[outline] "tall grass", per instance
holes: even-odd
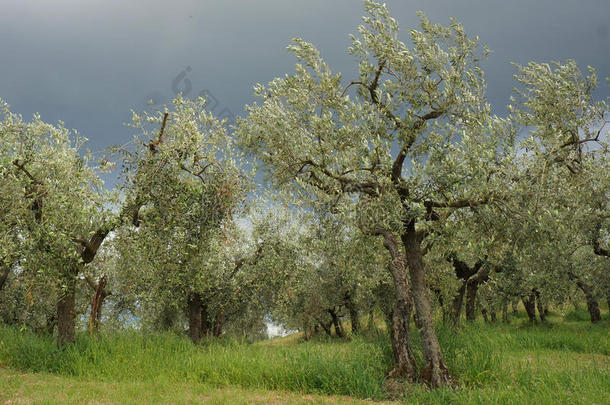
[[[53,337],[41,336],[14,328],[0,326],[0,365],[32,372],[45,372],[97,381],[180,383],[203,383],[210,385],[294,391],[304,393],[347,395],[361,398],[384,399],[387,395],[384,389],[385,376],[392,363],[391,349],[386,334],[374,334],[345,341],[322,339],[273,345],[241,343],[229,340],[211,341],[194,347],[185,337],[168,334],[143,334],[136,332],[104,334],[92,337],[80,335],[74,345],[59,350]],[[577,402],[584,397],[603,399],[610,382],[610,357],[609,321],[594,326],[585,321],[565,321],[555,315],[547,325],[530,326],[524,319],[518,319],[509,325],[499,324],[489,325],[481,323],[467,324],[457,331],[439,325],[438,334],[448,367],[457,379],[458,389],[429,390],[421,386],[406,386],[405,394],[410,401],[425,403],[549,402]],[[418,337],[414,333],[413,339],[416,357],[421,366],[421,353],[417,348]],[[564,319],[579,319],[576,315]]]
[[[287,390],[310,393],[321,393],[347,395],[363,398],[383,398],[382,382],[390,361],[384,345],[374,341],[355,339],[350,342],[315,341],[289,346],[274,346],[243,344],[233,341],[211,342],[195,347],[185,338],[170,334],[143,335],[136,332],[96,336],[92,338],[80,335],[75,344],[58,350],[54,339],[5,327],[0,329],[0,362],[18,369],[35,372],[47,372],[106,381],[125,381],[134,380],[174,382],[203,382],[215,385],[236,385],[244,387]]]

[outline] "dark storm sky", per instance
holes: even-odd
[[[158,103],[168,102],[177,90],[187,90],[190,81],[190,97],[206,91],[213,96],[210,104],[218,115],[242,114],[244,105],[252,101],[252,86],[293,71],[294,57],[284,49],[292,37],[299,36],[315,44],[334,70],[343,72],[345,80],[351,80],[355,71],[354,59],[347,53],[350,33],[354,33],[363,13],[360,0],[249,0],[202,1],[186,0],[161,1],[127,0],[86,1],[82,0],[28,1],[0,0],[0,96],[28,120],[34,112],[40,112],[45,121],[63,120],[69,128],[75,128],[90,140],[89,147],[95,150],[112,144],[123,143],[131,139],[131,130],[122,125],[130,119],[130,109],[147,109],[146,100],[152,98]],[[416,10],[423,10],[433,22],[447,23],[452,15],[462,22],[470,35],[477,35],[493,52],[484,65],[489,85],[488,97],[496,113],[503,114],[514,83],[511,61],[518,62],[576,59],[582,67],[595,66],[601,79],[610,76],[610,0],[503,0],[389,0],[388,6],[404,32],[417,26]],[[610,94],[606,83],[600,79],[599,98]]]

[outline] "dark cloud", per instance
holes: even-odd
[[[294,59],[284,49],[292,37],[300,36],[317,45],[333,69],[351,77],[355,72],[353,58],[347,54],[348,34],[354,32],[364,11],[358,0],[315,0],[305,1],[268,0],[214,1],[177,0],[171,2],[135,0],[127,1],[38,0],[5,4],[0,15],[0,96],[26,117],[37,111],[48,121],[62,120],[88,138],[93,149],[130,140],[130,130],[121,124],[130,120],[130,109],[142,110],[150,98],[156,105],[169,101],[176,91],[189,91],[190,96],[205,94],[210,97],[215,113],[230,118],[243,112],[243,106],[251,101],[252,86],[293,70]],[[417,25],[416,10],[423,10],[433,22],[446,23],[451,16],[456,17],[471,35],[476,35],[494,51],[484,65],[489,83],[489,98],[496,112],[503,113],[513,86],[511,61],[518,62],[576,59],[581,66],[594,65],[602,77],[610,76],[610,59],[607,54],[609,2],[605,0],[583,0],[575,2],[548,0],[526,1],[453,0],[423,1],[390,0],[388,5],[404,31]],[[600,96],[609,95],[605,83],[599,91]]]

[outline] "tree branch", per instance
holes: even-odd
[[[169,114],[169,113],[165,112],[163,118],[161,128],[157,140],[153,141],[151,140],[148,145],[149,149],[152,154],[156,154],[157,152],[157,147],[162,143],[162,139],[164,132],[164,131]]]
[[[465,208],[469,207],[471,208],[487,204],[492,198],[494,194],[491,194],[486,196],[479,200],[474,200],[464,199],[444,202],[428,200],[423,202],[424,206],[429,209],[434,208]]]

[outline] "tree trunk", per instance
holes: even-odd
[[[490,309],[490,316],[492,324],[497,322],[497,315],[495,309]]]
[[[406,258],[410,273],[411,279],[412,292],[420,331],[425,366],[421,374],[422,378],[433,387],[437,387],[446,385],[450,383],[452,379],[446,366],[443,360],[440,345],[435,330],[434,320],[432,314],[432,309],[429,298],[428,289],[426,285],[425,276],[426,271],[420,244],[420,239],[415,229],[415,222],[412,220],[406,224],[402,238],[405,250]]]
[[[513,300],[511,304],[512,310],[513,315],[516,316],[518,315],[518,300]]]
[[[508,301],[504,301],[502,305],[502,322],[508,324],[510,323],[510,319],[508,313]]]
[[[323,329],[327,335],[327,336],[331,337],[332,333],[331,329],[332,321],[330,323],[326,324],[322,321],[319,321],[319,324]]]
[[[194,344],[198,344],[201,339],[203,331],[202,314],[202,299],[200,294],[194,293],[189,297],[188,304],[189,328],[189,336],[191,340]]]
[[[329,309],[328,312],[330,315],[332,319],[332,323],[333,323],[336,336],[342,338],[345,336],[341,323],[337,314],[335,310],[333,309]]]
[[[104,300],[106,296],[107,295],[102,295],[102,298],[98,306],[96,313],[96,328],[99,328],[99,326],[101,323],[101,316]]]
[[[410,337],[408,333],[409,327],[408,323],[410,319],[410,309],[405,307],[405,302],[397,302],[396,307],[391,311],[390,337],[395,364],[388,374],[389,378],[396,378],[405,379],[409,381],[414,381],[416,374],[416,367],[414,357],[410,345]],[[404,315],[409,313],[409,317]]]
[[[103,301],[107,295],[105,289],[107,282],[106,276],[104,274],[98,282],[95,291],[94,297],[92,302],[89,320],[89,333],[92,334],[98,330],[101,317],[101,310]]]
[[[477,262],[473,267],[469,267],[467,263],[459,260],[455,254],[452,254],[448,259],[452,264],[457,278],[462,281],[462,283],[452,302],[451,309],[451,321],[453,326],[459,326],[461,310],[462,310],[464,298],[469,280],[472,277],[480,271],[483,265],[482,261]]]
[[[483,318],[484,318],[485,323],[489,323],[490,322],[489,318],[487,314],[488,314],[487,308],[483,307],[481,310]]]
[[[467,285],[467,290],[466,313],[466,319],[469,321],[475,321],[476,317],[476,299],[478,288],[478,283],[474,282],[469,282]]]
[[[393,310],[391,311],[390,328],[389,328],[394,358],[394,366],[388,375],[393,378],[400,378],[412,381],[416,378],[416,365],[410,344],[409,325],[412,310],[411,303],[412,302],[411,293],[406,270],[406,260],[405,256],[401,251],[397,238],[393,233],[385,229],[378,229],[377,234],[381,234],[384,239],[384,246],[389,252],[392,259],[389,268],[394,283],[395,295],[395,302]]]
[[[462,284],[454,298],[452,302],[451,313],[451,322],[453,326],[457,327],[460,323],[460,317],[467,285],[467,281],[463,281]]]
[[[209,313],[207,304],[202,300],[201,311],[201,313],[202,335],[207,337],[211,335],[212,331],[212,326],[209,320]]]
[[[587,308],[590,315],[591,322],[594,323],[601,321],[601,314],[598,302],[595,298],[593,294],[592,288],[583,281],[578,278],[576,282],[578,286],[582,291],[585,295],[586,300],[587,304]]]
[[[351,325],[352,335],[356,335],[360,333],[360,328],[359,315],[357,310],[353,307],[349,309],[350,317],[350,321]]]
[[[525,308],[527,314],[531,323],[536,323],[535,304],[535,296],[534,292],[531,292],[529,296],[526,298],[522,298],[522,301]]]
[[[490,270],[488,266],[483,266],[482,263],[479,265],[479,269],[475,275],[468,279],[467,284],[467,289],[466,296],[467,294],[466,311],[466,317],[468,321],[474,321],[476,318],[476,302],[478,289],[480,284],[487,281],[489,277]]]
[[[353,302],[350,294],[346,294],[345,304],[349,312],[352,335],[355,335],[359,333],[360,329],[359,314],[357,308]]]
[[[536,304],[539,316],[542,323],[546,322],[546,311],[542,302],[540,298],[540,293],[537,291],[535,291],[536,300]]]
[[[67,287],[62,293],[57,303],[57,316],[58,338],[58,345],[61,347],[69,343],[73,343],[75,340],[75,319],[76,315],[75,308],[75,280],[73,279],[68,282]]]
[[[214,321],[213,331],[213,335],[217,338],[221,336],[225,320],[225,316],[224,309],[220,308],[216,314]]]

